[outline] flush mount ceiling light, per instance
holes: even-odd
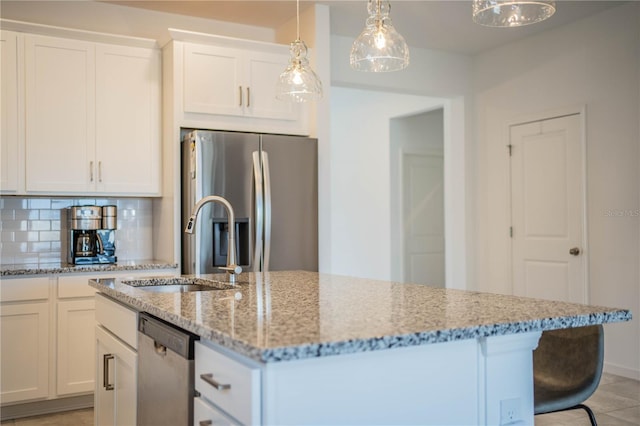
[[[527,25],[539,22],[549,18],[555,13],[556,9],[555,1],[543,0],[473,0],[473,21],[481,25],[493,27],[515,27]]]
[[[359,71],[376,72],[385,72],[402,70],[409,65],[409,49],[404,39],[395,29],[389,16],[390,4],[388,0],[369,0],[368,5],[369,16],[366,21],[366,25],[363,31],[353,43],[350,55],[350,63],[352,68]]]
[[[291,57],[287,67],[280,75],[276,87],[276,98],[282,100],[287,100],[297,102],[306,102],[320,99],[323,94],[322,83],[309,64],[307,57],[308,50],[306,44],[300,39],[299,8],[299,0],[296,1],[297,11],[297,25],[296,40],[290,44],[290,49]]]

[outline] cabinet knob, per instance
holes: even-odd
[[[247,96],[247,107],[250,107],[250,89],[248,86],[246,90]]]
[[[569,250],[569,254],[573,256],[578,256],[580,253],[580,249],[578,247],[574,247]]]
[[[242,86],[239,86],[239,107],[242,107],[243,103],[243,93]]]
[[[90,182],[93,182],[94,180],[94,162],[92,161],[91,160],[89,165],[90,169]]]

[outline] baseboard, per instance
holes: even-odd
[[[93,407],[94,403],[94,394],[88,394],[79,396],[41,401],[31,402],[5,406],[0,407],[0,419],[3,421],[13,419],[40,415]]]
[[[605,362],[603,368],[606,373],[612,374],[632,379],[636,380],[640,380],[640,370],[636,369],[632,369],[625,367],[620,366]]]

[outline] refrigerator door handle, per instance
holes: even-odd
[[[262,270],[263,258],[262,259],[263,254],[262,250],[263,246],[263,219],[264,215],[263,182],[261,165],[260,160],[260,155],[258,151],[254,151],[252,155],[253,157],[253,172],[255,192],[255,232],[254,245],[253,268],[255,272]]]
[[[264,258],[263,271],[269,271],[271,240],[271,195],[270,174],[268,157],[268,153],[262,150],[262,167],[264,186]]]

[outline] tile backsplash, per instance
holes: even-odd
[[[77,205],[117,205],[116,254],[119,260],[153,259],[152,236],[152,200],[144,198],[55,198],[3,196],[0,200],[0,264],[20,264],[58,262],[62,259],[61,248],[61,211],[67,207]]]

